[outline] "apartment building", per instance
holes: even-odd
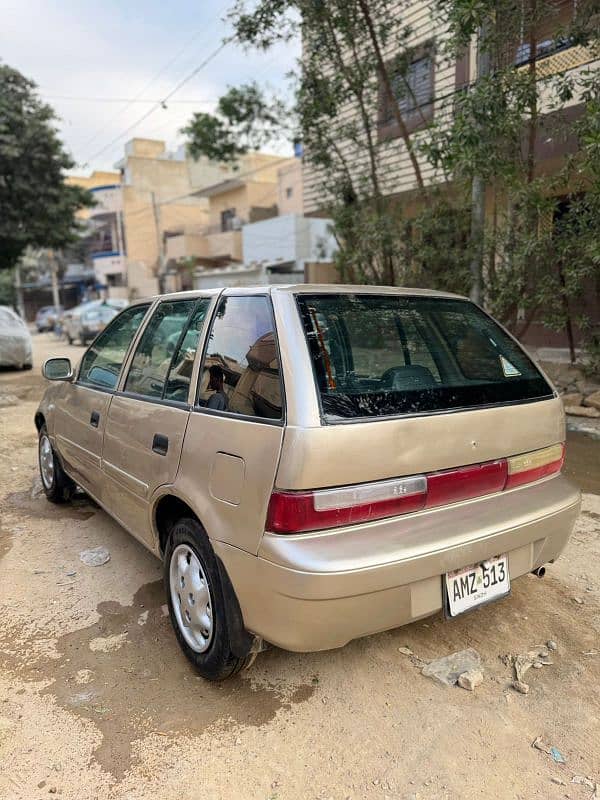
[[[412,52],[412,59],[400,72],[392,75],[392,84],[409,133],[416,143],[427,140],[429,124],[451,118],[455,94],[466,89],[476,80],[477,48],[475,40],[457,62],[453,63],[441,56],[441,46],[448,35],[445,23],[430,0],[417,0],[410,2],[397,2],[398,34],[405,26],[411,30],[406,45]],[[556,12],[541,23],[537,32],[535,53],[530,53],[531,45],[525,41],[516,41],[510,57],[517,69],[527,69],[533,55],[536,60],[536,71],[540,80],[557,73],[568,73],[592,65],[599,54],[587,47],[574,45],[568,38],[557,36],[557,32],[570,22],[577,9],[577,0],[556,0]],[[417,187],[415,172],[386,94],[380,85],[378,96],[374,97],[370,108],[375,130],[382,192],[389,197],[409,197]],[[538,172],[553,174],[576,145],[572,136],[558,137],[550,134],[553,120],[548,104],[543,102],[539,116],[547,122],[540,125],[536,143],[536,162]],[[304,213],[317,216],[322,214],[327,200],[320,175],[307,158],[304,162],[303,177]],[[416,147],[417,159],[425,186],[447,181],[448,177],[436,171]],[[366,172],[367,150],[362,153],[356,148],[350,163],[351,170]],[[390,65],[397,54],[396,36],[389,35],[383,50],[384,60]],[[575,96],[567,105],[565,117],[567,124],[581,114],[582,104]],[[357,106],[346,105],[339,119],[340,126],[360,114]],[[337,146],[340,152],[347,151],[350,146],[341,134]]]
[[[208,206],[205,200],[193,195],[187,161],[183,150],[173,153],[168,152],[164,141],[136,138],[126,143],[124,157],[115,166],[120,170],[122,186],[122,210],[125,233],[126,253],[127,290],[130,298],[155,294],[163,288],[167,262],[165,239],[167,232],[178,226],[195,226],[202,228],[208,222]]]
[[[125,234],[123,226],[123,199],[120,172],[94,171],[88,176],[68,176],[66,182],[90,190],[96,204],[89,208],[81,209],[76,216],[86,224],[84,237],[88,260],[93,269],[97,286],[102,288],[110,296],[125,297],[127,290],[127,274],[126,265]]]

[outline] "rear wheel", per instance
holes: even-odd
[[[202,677],[215,681],[223,680],[235,674],[251,662],[252,658],[250,653],[241,657],[233,654],[228,622],[232,609],[227,607],[217,560],[205,532],[195,519],[183,518],[173,525],[166,549],[164,567],[164,579],[171,621],[179,643],[184,653]]]
[[[25,370],[31,370],[33,366],[32,362],[28,362],[24,364],[23,363],[22,369]]]
[[[65,503],[70,499],[75,489],[75,484],[64,472],[50,441],[46,427],[44,424],[39,433],[38,451],[40,475],[44,492],[48,500],[55,503]]]

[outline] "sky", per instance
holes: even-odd
[[[125,142],[134,136],[164,139],[172,150],[184,140],[179,130],[196,111],[211,111],[226,87],[254,80],[280,91],[289,86],[285,76],[296,69],[300,43],[289,43],[264,53],[250,52],[230,43],[167,101],[166,108],[158,107],[137,125],[138,121],[218,48],[223,39],[231,33],[231,25],[223,19],[234,0],[90,0],[3,0],[2,24],[0,28],[0,60],[36,82],[41,97],[56,110],[61,138],[78,166],[71,172],[88,174],[92,169],[112,169],[123,154]],[[292,155],[291,143],[283,143],[274,150],[283,155]]]

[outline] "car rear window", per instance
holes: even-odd
[[[329,422],[351,419],[415,414],[545,399],[553,395],[552,389],[523,350],[487,315],[467,300],[397,295],[356,294],[297,295],[297,301],[311,356],[324,419]]]

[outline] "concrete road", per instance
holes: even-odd
[[[40,800],[56,794],[74,800],[218,799],[267,800],[349,798],[591,798],[592,787],[571,783],[573,776],[600,777],[600,443],[575,436],[569,468],[585,488],[584,510],[566,554],[541,580],[530,575],[515,582],[511,597],[451,622],[437,616],[404,628],[357,641],[338,651],[303,655],[273,649],[261,655],[252,668],[226,684],[212,685],[197,677],[180,652],[163,609],[160,563],[99,509],[82,497],[66,508],[51,506],[37,490],[36,435],[32,418],[43,387],[38,364],[51,353],[79,357],[83,349],[60,344],[48,334],[34,337],[36,367],[32,373],[0,372],[0,800]],[[441,686],[421,675],[422,660],[432,659],[469,647],[479,650],[486,678],[474,693]],[[526,673],[531,689],[527,696],[514,692],[505,656],[523,652],[552,638],[559,644],[551,665]],[[101,544],[109,549],[112,559],[102,567],[88,568],[78,560],[81,550]],[[564,764],[531,745],[537,737],[563,754]],[[415,656],[399,651],[408,646]]]

